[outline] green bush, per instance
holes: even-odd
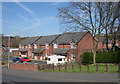
[[[120,63],[120,51],[116,51],[114,52],[108,52],[100,53],[96,53],[96,63]],[[93,62],[93,53],[83,53],[82,62],[84,64],[92,64]]]
[[[84,53],[82,58],[82,62],[84,65],[88,64],[92,64],[93,62],[93,54],[91,53],[86,53],[88,52]]]
[[[111,52],[97,53],[96,56],[96,63],[119,63],[120,61],[120,56],[119,58],[120,54],[120,51],[114,51],[116,52]]]

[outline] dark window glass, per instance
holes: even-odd
[[[48,58],[48,61],[50,61],[50,58]]]
[[[62,58],[59,58],[58,61],[62,61]]]

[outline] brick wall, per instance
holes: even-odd
[[[22,64],[14,63],[16,64],[10,63],[10,69],[25,70],[34,71],[38,71],[38,65],[36,64],[32,65],[24,63]]]
[[[93,42],[92,37],[90,33],[87,33],[84,37],[77,45],[77,51],[78,51],[77,55],[77,59],[78,59],[81,57],[79,56],[83,54],[83,49],[89,49],[87,50],[92,49],[93,49]],[[98,49],[102,49],[103,48],[103,44],[100,42],[99,41]],[[96,45],[96,40],[95,43]]]

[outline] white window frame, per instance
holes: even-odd
[[[31,49],[31,45],[29,45],[29,49]]]
[[[27,48],[28,48],[27,44],[26,47]]]
[[[34,48],[37,49],[37,45],[35,44],[34,43]]]
[[[118,43],[115,45],[118,46]]]
[[[110,46],[111,46],[111,44],[107,44]]]
[[[58,48],[58,46],[56,42],[54,45],[54,48]]]
[[[31,52],[29,50],[28,55],[29,56],[31,56]]]
[[[49,46],[50,45],[46,44],[46,49],[49,49]]]
[[[71,54],[71,59],[73,59],[73,56],[75,61],[75,54]]]
[[[21,45],[19,45],[19,48],[21,48]]]
[[[24,46],[22,46],[22,49],[24,49]]]
[[[71,49],[75,49],[76,47],[77,46],[73,43],[71,43]]]

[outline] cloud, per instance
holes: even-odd
[[[14,2],[22,8],[29,13],[33,15],[35,15],[35,13],[24,5],[17,0],[11,0]]]
[[[54,2],[50,4],[53,6],[55,6],[61,4],[63,2]]]
[[[32,21],[27,18],[28,17],[24,17],[24,16],[19,14],[18,17],[19,17],[28,22],[30,22]]]

